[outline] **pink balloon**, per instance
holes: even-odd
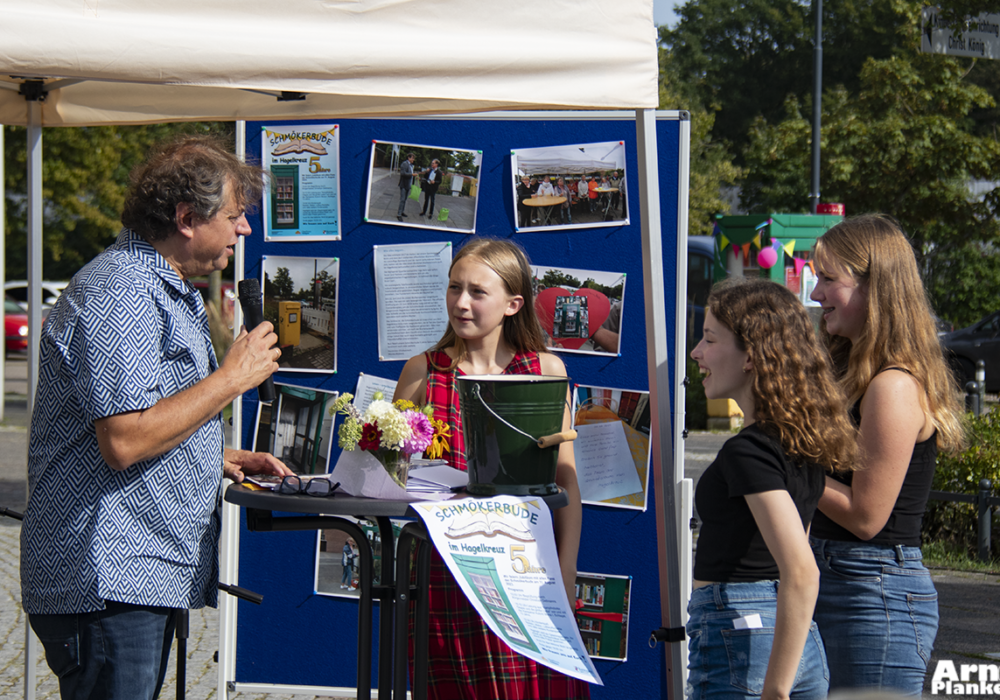
[[[758,252],[757,261],[760,268],[767,269],[775,265],[777,261],[777,253],[773,248],[767,247],[769,248],[763,248]]]

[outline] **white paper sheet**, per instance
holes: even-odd
[[[573,443],[582,501],[601,501],[640,492],[642,488],[621,421],[577,425],[577,438]]]
[[[406,360],[432,347],[442,336],[448,324],[445,300],[452,249],[450,242],[374,246],[374,262],[378,324],[379,360]]]
[[[391,401],[397,384],[396,380],[387,379],[361,373],[359,376],[355,393],[355,397],[352,402],[358,409],[362,416],[372,401],[375,391],[382,391],[384,400]]]

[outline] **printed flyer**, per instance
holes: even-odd
[[[274,177],[264,202],[265,241],[311,241],[340,240],[340,205],[339,128],[333,125],[262,126],[262,164]]]
[[[414,509],[422,518],[434,544],[468,598],[490,628],[514,650],[535,661],[570,676],[592,683],[603,684],[588,654],[567,599],[559,567],[549,508],[540,498],[498,496],[491,498],[470,498],[431,504],[414,504]]]

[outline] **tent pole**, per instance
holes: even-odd
[[[660,222],[659,191],[655,110],[636,110],[640,219],[641,223],[647,354],[652,430],[651,456],[656,506],[661,613],[661,625],[668,630],[683,626],[677,531],[676,477],[674,473],[673,441],[671,423],[669,351],[667,345],[666,312]],[[679,700],[683,699],[683,639],[666,644],[664,689],[668,698]]]
[[[219,645],[217,697],[224,699],[229,697],[228,684],[235,681],[237,619],[238,609],[236,597],[221,593],[219,601]],[[233,585],[239,585],[239,548],[240,508],[223,500],[222,529],[220,548],[220,580]],[[242,448],[242,395],[232,405],[232,448]],[[238,241],[233,259],[235,286],[244,278],[245,251],[244,237],[240,236]],[[240,120],[235,123],[235,152],[240,161],[246,161],[246,121]],[[238,332],[243,322],[241,304],[234,304],[234,337]],[[253,449],[252,444],[245,449]]]
[[[28,381],[27,412],[31,417],[37,384],[41,324],[42,236],[42,146],[41,101],[29,99],[26,102],[28,115],[27,140],[28,251],[27,249],[29,302],[28,317],[29,336],[27,377]],[[37,640],[26,621],[25,630],[25,696],[25,700],[34,700],[38,654]]]

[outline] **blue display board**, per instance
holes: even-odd
[[[483,152],[475,234],[517,240],[536,265],[626,273],[627,279],[619,355],[561,354],[572,383],[637,391],[649,390],[648,383],[635,122],[627,114],[554,113],[544,116],[523,115],[428,119],[325,120],[338,125],[340,142],[340,241],[264,243],[262,214],[251,217],[253,233],[245,242],[245,277],[260,277],[262,255],[339,258],[338,355],[336,374],[277,373],[277,382],[332,391],[353,392],[359,373],[396,379],[402,369],[403,361],[379,362],[372,246],[449,240],[456,250],[470,237],[466,234],[365,222],[370,155],[373,141],[466,149]],[[313,532],[249,533],[242,513],[239,543],[239,584],[264,595],[264,605],[238,604],[235,680],[239,683],[355,687],[357,679],[357,602],[313,594],[317,535]],[[592,698],[665,697],[663,647],[649,648],[650,631],[661,626],[655,514],[656,500],[651,477],[646,511],[585,505],[578,568],[581,572],[631,577],[626,661],[595,661],[605,687],[592,687]],[[629,225],[540,232],[515,230],[511,152],[516,149],[620,141],[625,144]],[[681,142],[681,126],[675,113],[656,121],[659,179],[667,347],[673,348]],[[246,150],[249,160],[261,157],[261,123],[248,123]],[[258,403],[249,397],[243,401],[244,445],[249,445]],[[378,624],[377,604],[372,658],[377,660]],[[438,206],[447,206],[448,195],[438,193]],[[377,686],[377,664],[373,664],[372,685]]]

